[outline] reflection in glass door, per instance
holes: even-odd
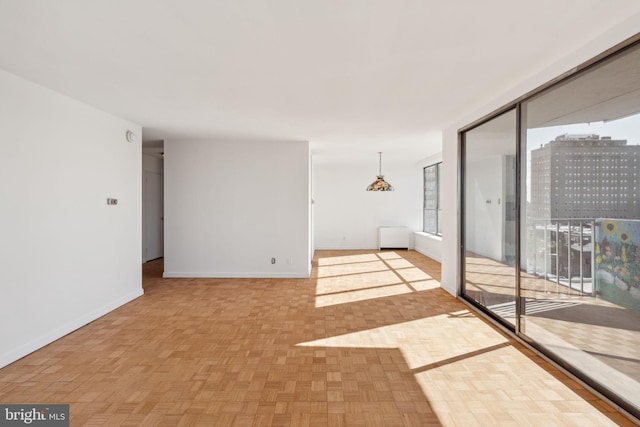
[[[594,383],[607,395],[613,395],[629,411],[640,415],[640,218],[640,46],[634,46],[522,102],[522,183],[521,285],[520,334]]]
[[[462,134],[463,166],[463,218],[464,278],[463,296],[486,309],[492,314],[515,326],[516,322],[515,300],[516,296],[516,110],[513,109]]]

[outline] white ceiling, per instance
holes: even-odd
[[[459,116],[475,108],[640,10],[639,0],[440,0],[54,0],[0,0],[0,68],[144,126],[144,140],[239,138],[309,140],[317,156],[332,152],[351,153],[370,151],[374,164],[379,150],[386,156],[409,151],[420,157],[434,154],[440,131]]]
[[[640,113],[640,53],[635,47],[614,59],[604,64],[600,64],[578,78],[567,81],[542,96],[532,100],[527,104],[527,127],[546,127],[577,123],[584,123],[615,120]]]

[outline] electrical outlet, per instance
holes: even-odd
[[[276,258],[274,257],[272,258],[271,259],[271,264],[276,264]]]

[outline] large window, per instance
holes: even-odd
[[[461,132],[462,168],[461,271],[463,296],[512,328],[516,334],[562,364],[636,417],[640,417],[640,219],[640,41],[602,60],[578,67],[579,71],[527,96],[477,125],[470,126]]]
[[[442,235],[441,226],[441,191],[442,185],[440,177],[441,175],[441,167],[442,163],[437,163],[424,168],[424,198],[423,231],[427,233],[438,235]]]

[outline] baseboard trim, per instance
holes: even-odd
[[[163,278],[310,278],[310,271],[302,272],[249,272],[251,273],[243,272],[169,272],[165,271],[163,274]]]

